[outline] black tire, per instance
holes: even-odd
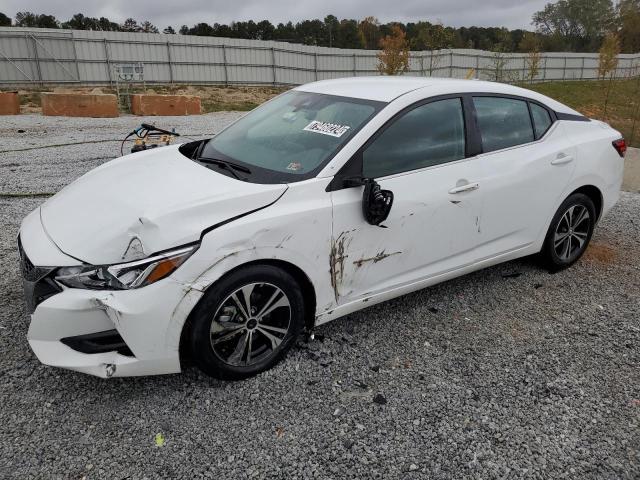
[[[268,265],[251,265],[237,270],[226,276],[209,288],[192,313],[189,340],[191,358],[201,371],[213,377],[228,380],[239,380],[255,375],[272,367],[285,357],[304,326],[305,309],[303,295],[299,285],[291,275],[282,269]],[[258,314],[269,309],[269,299],[272,305],[283,304],[258,319]],[[245,291],[249,292],[249,308],[256,311],[244,317],[247,308]],[[247,345],[255,349],[250,354]],[[278,338],[279,343],[272,339],[268,335]],[[286,329],[286,333],[275,331]],[[244,351],[238,356],[240,347]],[[245,345],[241,346],[244,337]]]
[[[596,222],[597,215],[594,203],[587,195],[580,193],[574,193],[563,202],[554,216],[548,230],[540,255],[544,264],[550,271],[555,272],[567,268],[577,261],[584,253],[590,242]],[[583,215],[587,216],[580,220]]]

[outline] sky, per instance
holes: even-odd
[[[97,17],[104,16],[121,24],[128,16],[140,21],[149,20],[161,30],[170,24],[177,30],[183,24],[190,26],[200,22],[213,23],[227,23],[240,20],[257,20],[268,19],[274,24],[305,19],[324,18],[328,13],[340,18],[361,19],[372,14],[384,23],[393,20],[405,22],[424,20],[432,22],[440,21],[447,26],[503,26],[511,29],[520,28],[531,29],[531,18],[534,12],[542,9],[550,0],[321,0],[154,0],[0,0],[0,11],[13,18],[17,11],[29,11],[54,15],[59,20],[66,20],[76,13],[82,13],[86,16]]]

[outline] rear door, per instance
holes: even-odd
[[[542,105],[519,98],[490,95],[473,95],[476,118],[482,143],[483,153],[476,158],[483,171],[479,181],[483,195],[483,209],[480,225],[480,235],[477,255],[480,260],[515,251],[529,247],[548,226],[548,221],[573,173],[575,150],[563,133],[561,124],[554,121],[554,114]]]

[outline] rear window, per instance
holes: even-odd
[[[526,101],[508,98],[496,97],[474,97],[474,103],[483,146],[483,152],[490,152],[534,141],[534,133]]]

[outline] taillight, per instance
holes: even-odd
[[[620,157],[624,157],[627,149],[627,145],[625,140],[624,138],[620,138],[620,139],[613,141],[612,144],[618,153]]]

